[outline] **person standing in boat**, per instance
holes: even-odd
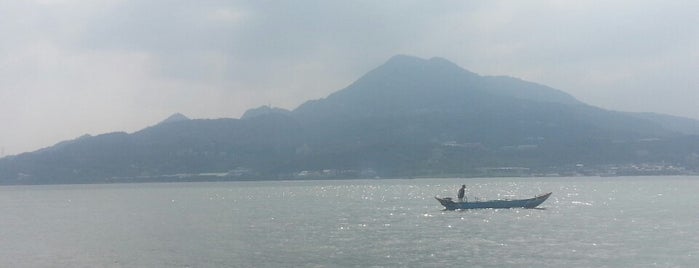
[[[462,202],[464,201],[465,193],[465,187],[467,186],[463,185],[462,186],[458,191],[458,195],[457,196],[459,201]]]

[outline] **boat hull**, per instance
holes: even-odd
[[[468,209],[478,209],[491,208],[495,209],[514,208],[534,208],[538,206],[542,203],[547,200],[552,193],[546,193],[529,199],[511,200],[494,200],[474,202],[456,202],[449,198],[441,198],[435,197],[447,210]]]

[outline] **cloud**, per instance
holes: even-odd
[[[656,111],[699,118],[699,112],[693,109],[691,101],[680,96],[696,96],[696,90],[689,89],[687,85],[697,88],[697,79],[692,70],[698,69],[699,18],[695,14],[699,7],[699,3],[692,1],[676,1],[669,3],[653,1],[588,1],[560,4],[556,1],[531,1],[523,2],[493,1],[467,16],[461,16],[464,12],[456,12],[441,19],[442,24],[461,26],[433,32],[433,37],[425,40],[441,40],[449,54],[444,56],[478,72],[490,74],[507,74],[550,85],[567,91],[589,103],[607,108],[631,111]],[[425,51],[434,51],[435,41],[426,41],[421,45]],[[451,36],[468,36],[471,38],[455,38]]]
[[[699,3],[695,1],[520,1],[240,1],[206,0],[199,1],[75,0],[0,1],[0,32],[4,33],[0,47],[0,121],[17,129],[0,133],[0,144],[10,153],[33,149],[87,133],[94,134],[118,130],[134,131],[176,112],[181,112],[191,117],[237,117],[249,108],[267,104],[291,109],[310,99],[321,98],[345,86],[395,54],[410,54],[423,57],[441,56],[477,73],[515,76],[562,89],[589,103],[611,109],[663,112],[699,118],[699,112],[695,109],[699,83],[695,73],[699,66],[699,22],[696,13]]]
[[[420,33],[424,32],[424,22],[448,9],[443,6],[424,3],[357,1],[348,2],[308,1],[269,2],[251,1],[206,1],[193,4],[172,3],[172,1],[131,1],[123,4],[104,17],[99,18],[87,32],[84,42],[87,47],[95,49],[118,49],[147,51],[163,62],[163,75],[173,77],[196,80],[209,80],[212,76],[220,78],[220,83],[241,83],[257,90],[264,88],[279,90],[290,78],[289,70],[307,70],[309,66],[319,66],[318,62],[326,62],[318,70],[326,70],[330,66],[337,69],[352,68],[339,72],[357,74],[371,68],[420,38]],[[212,71],[209,67],[209,61],[214,58],[218,59]],[[309,83],[298,87],[314,87],[314,83]],[[349,78],[343,77],[343,85]],[[416,13],[410,10],[422,10]]]

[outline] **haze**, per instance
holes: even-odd
[[[98,134],[115,131],[136,131],[178,112],[193,118],[239,117],[247,109],[265,105],[293,109],[305,101],[324,97],[342,88],[396,54],[407,54],[425,58],[437,56],[448,59],[469,70],[484,75],[508,75],[543,84],[568,92],[584,102],[612,110],[662,113],[699,119],[699,75],[699,1],[277,1],[197,1],[39,0],[33,1],[0,1],[0,156],[31,151],[86,134]]]

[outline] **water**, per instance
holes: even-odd
[[[0,187],[0,267],[442,267],[447,266],[496,267],[694,267],[699,260],[699,177],[639,177],[635,178],[519,178],[253,182],[37,186]],[[461,184],[466,184],[469,199],[525,198],[552,190],[553,196],[538,209],[443,211],[433,196],[454,196]]]

